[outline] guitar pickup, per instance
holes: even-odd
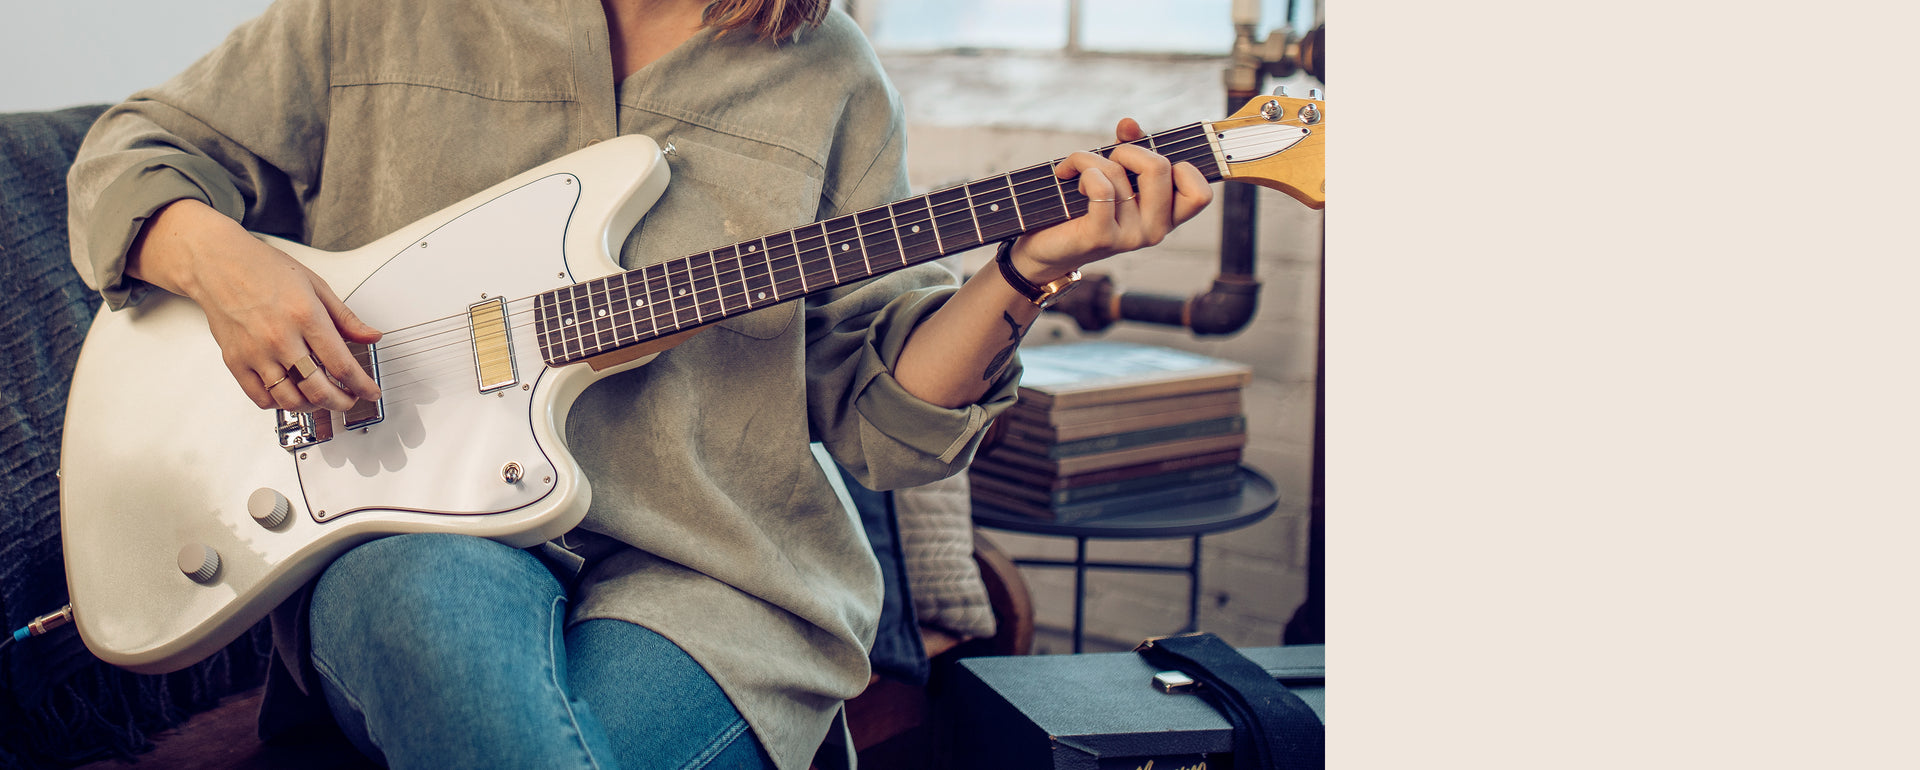
[[[518,383],[512,340],[504,298],[496,298],[471,305],[469,309],[469,328],[479,393],[486,393],[508,387]]]
[[[369,426],[384,420],[383,399],[373,401],[359,400],[342,415],[345,429],[352,430]],[[377,385],[380,381],[380,373],[375,345],[349,342],[347,346],[359,366],[369,374]]]

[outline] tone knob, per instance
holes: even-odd
[[[247,505],[250,514],[255,521],[263,527],[270,529],[278,527],[287,520],[290,512],[290,504],[286,497],[271,488],[260,488],[250,495]]]
[[[177,565],[182,573],[197,583],[205,584],[210,582],[216,577],[220,567],[220,557],[214,549],[203,544],[192,543],[182,546],[178,554]]]

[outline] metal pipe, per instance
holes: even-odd
[[[1223,336],[1241,332],[1257,313],[1260,283],[1255,276],[1257,229],[1258,186],[1245,184],[1226,184],[1221,193],[1222,226],[1219,273],[1208,290],[1187,297],[1123,290],[1106,274],[1089,274],[1079,290],[1065,296],[1048,311],[1071,316],[1084,331],[1101,331],[1120,320],[1183,327],[1200,336]],[[1324,71],[1324,27],[1318,27],[1299,40],[1283,27],[1264,41],[1255,38],[1254,19],[1244,18],[1242,4],[1235,7],[1236,38],[1224,77],[1227,93],[1227,113],[1232,113],[1261,93],[1264,78],[1269,75],[1286,76],[1301,68],[1320,78]]]

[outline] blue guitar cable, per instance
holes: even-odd
[[[28,624],[12,632],[10,636],[0,640],[0,650],[33,636],[38,636],[71,622],[74,616],[72,605],[67,604],[55,612],[40,616]]]

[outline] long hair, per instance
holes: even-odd
[[[810,27],[817,25],[824,17],[831,4],[831,0],[713,0],[703,12],[703,24],[716,29],[721,37],[735,31],[745,31],[757,35],[761,40],[776,41],[783,40],[794,34],[803,26]]]

